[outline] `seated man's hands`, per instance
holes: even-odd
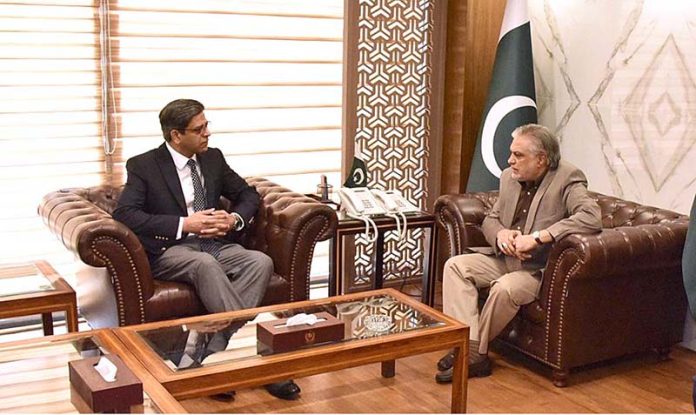
[[[236,217],[223,210],[216,210],[212,208],[196,212],[184,219],[183,231],[187,233],[193,233],[198,235],[202,238],[212,238],[225,236],[236,224]]]
[[[515,239],[515,244],[516,256],[521,260],[523,260],[531,258],[531,253],[538,248],[539,244],[535,240],[532,235],[518,235]]]
[[[515,238],[521,234],[521,232],[516,230],[502,229],[497,234],[497,244],[500,251],[509,256],[515,256]]]
[[[225,236],[230,230],[234,228],[237,220],[235,216],[230,214],[224,210],[214,210],[211,215],[213,221],[209,222],[208,228],[202,230],[199,236],[203,238],[209,237],[210,238]]]
[[[520,231],[516,230],[502,229],[497,233],[497,243],[499,250],[505,254],[505,255],[515,257],[523,261],[532,257],[531,252],[537,247],[537,243],[531,235],[523,235]]]

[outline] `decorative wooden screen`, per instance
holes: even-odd
[[[431,72],[434,0],[383,1],[379,0],[360,0],[358,23],[357,111],[356,146],[368,168],[368,186],[373,188],[398,189],[414,204],[424,209],[427,196],[427,189],[430,124]],[[397,232],[391,232],[385,236],[384,278],[385,282],[422,277],[425,230],[413,229],[405,240],[399,242]],[[356,239],[355,274],[346,283],[347,291],[371,282],[373,247],[361,238]]]

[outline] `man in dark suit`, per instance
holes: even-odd
[[[443,311],[470,326],[469,377],[488,376],[491,372],[491,363],[487,356],[488,345],[516,315],[521,306],[532,302],[537,296],[543,269],[546,265],[551,244],[572,233],[595,233],[601,230],[600,207],[587,193],[587,181],[583,172],[571,164],[561,160],[558,141],[545,126],[529,124],[512,131],[513,140],[510,148],[509,167],[501,173],[499,197],[482,223],[482,232],[490,245],[489,252],[465,254],[449,258],[443,270]],[[442,383],[451,382],[453,357],[451,351],[438,362],[436,381]],[[490,287],[489,295],[480,313],[478,309],[478,288]]]
[[[260,198],[256,190],[230,168],[220,150],[208,147],[210,133],[203,105],[196,100],[180,99],[169,103],[160,111],[159,118],[165,142],[159,147],[129,159],[126,165],[128,178],[113,216],[136,233],[147,252],[154,278],[191,284],[209,312],[222,312],[255,307],[259,305],[273,271],[273,263],[269,256],[221,239],[229,233],[241,231],[253,218],[258,208]],[[266,386],[271,393],[283,399],[295,399],[301,390],[292,380]],[[217,208],[221,194],[233,203],[234,211],[230,213]]]

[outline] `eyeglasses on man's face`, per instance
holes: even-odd
[[[203,132],[207,131],[210,123],[210,121],[206,121],[205,123],[199,126],[191,128],[186,128],[183,130],[187,131],[191,131],[195,134],[197,135],[201,135],[204,133]]]

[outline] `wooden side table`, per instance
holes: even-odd
[[[366,225],[362,221],[346,217],[344,212],[337,212],[339,220],[335,236],[330,241],[329,290],[329,296],[344,295],[344,280],[343,269],[346,259],[345,244],[344,237],[351,236],[363,233]],[[437,228],[434,215],[427,212],[421,212],[408,215],[408,229],[423,228],[428,229],[427,242],[424,246],[424,259],[422,281],[422,302],[430,306],[434,305],[435,267],[433,262],[436,258]],[[383,289],[384,240],[385,232],[397,230],[397,223],[392,217],[373,217],[377,226],[378,232],[375,244],[375,260],[373,266],[374,278],[372,282],[372,289]]]
[[[43,330],[45,335],[53,335],[53,325],[52,312],[59,311],[65,312],[68,332],[78,332],[77,305],[75,291],[57,273],[46,261],[37,261],[29,263],[0,265],[0,318],[10,318],[38,314],[42,315]]]

